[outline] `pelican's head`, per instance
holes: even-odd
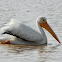
[[[48,24],[45,17],[38,17],[37,20],[38,24],[39,22],[40,27],[42,27],[46,29],[57,41],[61,44],[58,38],[54,32]]]

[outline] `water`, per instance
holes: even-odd
[[[62,38],[62,0],[0,0],[0,29],[5,24],[10,21],[10,19],[14,18],[15,19],[19,20],[25,23],[27,22],[31,24],[30,25],[34,23],[35,23],[36,18],[41,15],[41,16],[45,16],[46,17],[49,24],[55,32],[60,40],[61,42]],[[27,46],[19,45],[21,46],[15,45],[5,45],[1,44],[0,47],[0,61],[3,62],[22,62],[20,61],[25,62],[61,62],[62,60],[62,45],[58,45],[58,42],[45,30],[48,40],[48,44],[44,46]]]

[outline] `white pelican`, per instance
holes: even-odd
[[[39,17],[38,16],[37,21],[38,26],[37,29],[39,26],[39,31],[34,30],[37,28],[32,29],[34,26],[30,27],[27,25],[19,21],[12,21],[14,20],[10,21],[7,25],[6,23],[6,26],[1,28],[1,33],[0,40],[3,40],[1,41],[5,43],[5,44],[9,43],[19,45],[38,45],[47,44],[47,38],[43,29],[44,28],[58,41],[60,44],[60,42],[56,35],[49,25],[48,24],[45,17]],[[43,28],[42,29],[42,27],[43,27]],[[3,38],[3,36],[4,36],[4,37]]]

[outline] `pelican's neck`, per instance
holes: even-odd
[[[46,37],[45,33],[43,29],[39,24],[37,21],[38,26],[42,36],[46,38]]]
[[[40,26],[38,21],[37,20],[37,24],[39,28],[41,33],[44,34],[45,34],[43,28]]]

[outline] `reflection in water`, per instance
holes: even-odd
[[[58,60],[57,58],[56,59],[54,59],[55,58],[55,54],[57,55],[56,53],[58,52],[58,47],[59,47],[59,45],[53,46],[52,45],[48,45],[48,46],[47,45],[44,45],[45,46],[3,45],[4,44],[0,45],[0,52],[1,53],[0,56],[9,57],[11,60],[22,61],[23,60],[23,62],[27,61],[28,62],[30,61],[30,62],[46,62],[47,61],[47,62],[51,60],[56,60],[57,59]],[[6,60],[9,60],[9,59],[6,59]],[[58,57],[58,56],[57,56]],[[33,60],[32,60],[33,59]]]
[[[25,52],[29,52],[35,50],[39,50],[44,48],[46,46],[30,46],[18,45],[4,45],[3,43],[3,46],[1,45],[5,50],[8,50],[8,53],[19,54]]]

